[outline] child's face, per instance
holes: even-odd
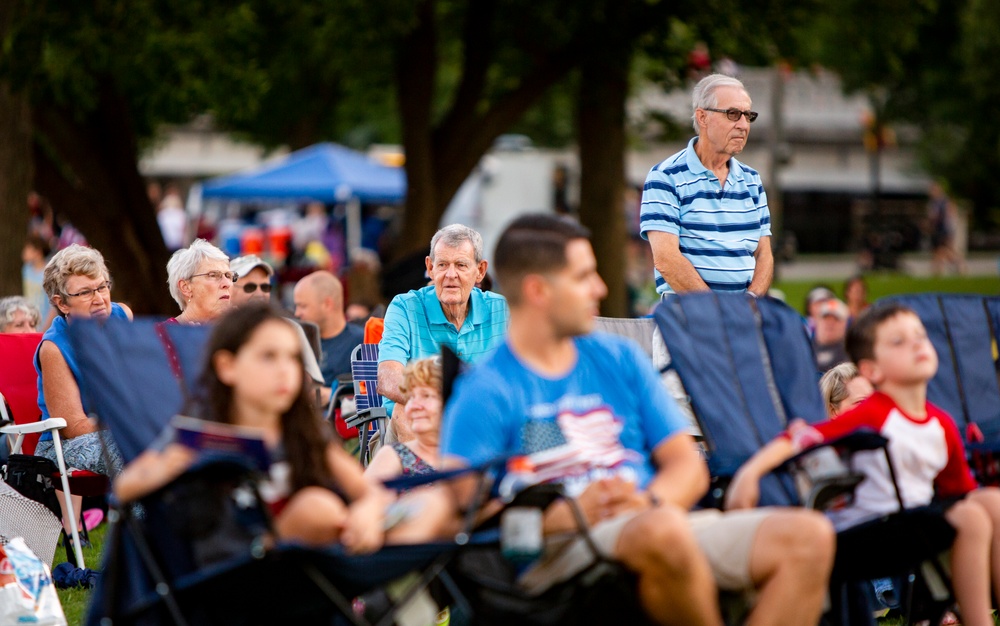
[[[884,321],[876,330],[874,347],[875,381],[877,386],[883,383],[908,384],[925,383],[935,375],[938,365],[937,355],[919,318],[913,313],[902,313]]]
[[[296,334],[290,325],[279,320],[270,320],[260,325],[236,354],[215,359],[219,380],[233,388],[234,403],[238,411],[242,408],[252,410],[262,414],[280,415],[287,411],[302,390],[302,370],[301,345]]]

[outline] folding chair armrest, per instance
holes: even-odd
[[[851,453],[884,449],[888,443],[888,439],[871,430],[862,429],[832,440],[809,447],[785,461],[778,469],[786,471],[792,468],[793,464],[817,450],[829,447],[837,447],[846,449]]]
[[[398,477],[383,481],[383,485],[390,490],[397,491],[405,489],[410,489],[443,480],[447,480],[467,474],[476,473],[484,474],[495,468],[502,467],[510,456],[502,455],[478,465],[447,470],[436,471],[425,474]]]
[[[388,417],[385,407],[371,407],[358,411],[352,416],[344,416],[345,422],[349,427],[359,427],[377,419]]]
[[[17,424],[0,427],[0,433],[17,435],[20,434],[32,434],[52,431],[66,427],[66,421],[62,418],[50,418],[42,421],[18,425]]]

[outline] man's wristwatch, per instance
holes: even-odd
[[[759,295],[752,291],[748,289],[746,292],[746,293],[755,299],[759,299]]]

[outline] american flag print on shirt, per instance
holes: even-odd
[[[623,427],[606,405],[581,413],[563,410],[553,420],[529,421],[522,431],[522,441],[527,458],[518,459],[516,470],[509,467],[508,479],[522,485],[556,481],[562,482],[568,495],[577,496],[594,480],[615,476],[636,480],[635,471],[627,463],[639,461],[638,454],[622,446],[619,437]]]

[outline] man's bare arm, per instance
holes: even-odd
[[[679,239],[677,235],[658,231],[648,231],[649,242],[653,253],[654,265],[674,291],[678,293],[692,291],[707,291],[709,288],[692,264],[679,250]]]
[[[748,289],[758,296],[762,296],[766,295],[772,283],[774,271],[774,262],[773,253],[771,247],[771,236],[760,237],[757,248],[754,253],[755,259],[755,268],[751,284]]]
[[[653,450],[653,459],[658,471],[648,487],[648,491],[661,502],[672,504],[688,510],[704,496],[710,486],[710,478],[707,466],[691,436],[680,432],[660,444]]]
[[[377,384],[379,394],[396,402],[401,404],[404,400],[399,388],[403,378],[404,365],[396,361],[384,361],[379,363],[378,367]]]

